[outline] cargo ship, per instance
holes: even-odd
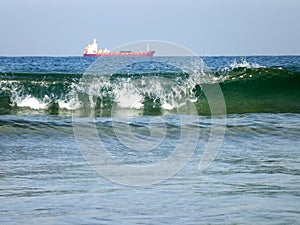
[[[154,55],[155,51],[150,51],[149,46],[148,44],[147,49],[147,51],[133,52],[135,51],[124,51],[114,52],[109,50],[105,48],[106,49],[99,48],[98,50],[98,45],[96,39],[93,39],[93,43],[92,44],[88,44],[86,48],[84,50],[83,56],[94,57],[98,57],[111,56],[116,57],[114,56],[129,57],[151,57]]]

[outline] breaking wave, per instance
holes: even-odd
[[[34,113],[67,114],[75,111],[83,115],[88,114],[91,110],[95,110],[97,116],[109,116],[112,110],[119,110],[123,113],[133,113],[146,115],[176,113],[176,109],[188,104],[196,105],[199,114],[210,114],[209,106],[204,93],[202,89],[203,85],[219,84],[223,92],[228,113],[269,112],[300,112],[300,72],[292,69],[267,67],[248,63],[247,61],[235,62],[216,71],[208,71],[201,65],[192,70],[183,70],[168,64],[163,64],[152,61],[134,63],[113,73],[102,71],[100,75],[92,71],[99,71],[99,68],[91,68],[86,74],[62,73],[42,73],[4,72],[0,73],[0,114],[21,112]]]

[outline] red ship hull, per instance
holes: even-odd
[[[152,57],[154,55],[155,51],[150,51],[146,52],[110,52],[106,53],[90,54],[86,53],[82,54],[85,56],[92,57],[120,57],[118,56],[125,57]]]

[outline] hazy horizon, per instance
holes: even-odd
[[[300,1],[292,0],[251,0],[242,1],[236,0],[203,0],[169,1],[147,0],[143,1],[133,0],[128,1],[114,0],[107,2],[102,2],[95,0],[82,1],[78,0],[50,1],[28,0],[3,0],[0,4],[1,19],[0,23],[1,33],[0,56],[81,56],[85,46],[95,37],[101,47],[111,49],[117,46],[131,42],[145,40],[160,40],[178,44],[184,46],[200,56],[238,56],[281,55],[300,55],[300,31],[296,26],[300,19]]]

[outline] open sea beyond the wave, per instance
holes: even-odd
[[[299,224],[300,217],[300,56],[271,56],[221,57],[157,57],[141,58],[47,57],[0,57],[0,224]],[[150,171],[147,176],[139,177],[125,176],[110,160],[104,163],[111,170],[116,169],[122,181],[111,179],[93,166],[80,147],[80,135],[75,136],[74,119],[87,120],[96,131],[98,140],[109,154],[122,164],[138,168],[145,168],[149,165],[158,165],[172,155],[179,144],[187,140],[183,138],[187,132],[198,134],[192,154],[185,154],[185,148],[181,149],[181,159],[187,159],[183,167],[173,161],[168,167],[173,173],[168,178],[156,181],[156,171]],[[199,171],[199,164],[211,140],[213,127],[224,122],[226,130],[216,155],[204,171]],[[222,92],[226,109],[226,117],[212,119],[211,106],[213,99],[209,99],[207,90],[217,84]],[[135,178],[145,185],[134,185]],[[190,123],[184,123],[185,118],[193,118]],[[93,148],[96,157],[102,157]],[[83,136],[89,138],[88,132]]]

